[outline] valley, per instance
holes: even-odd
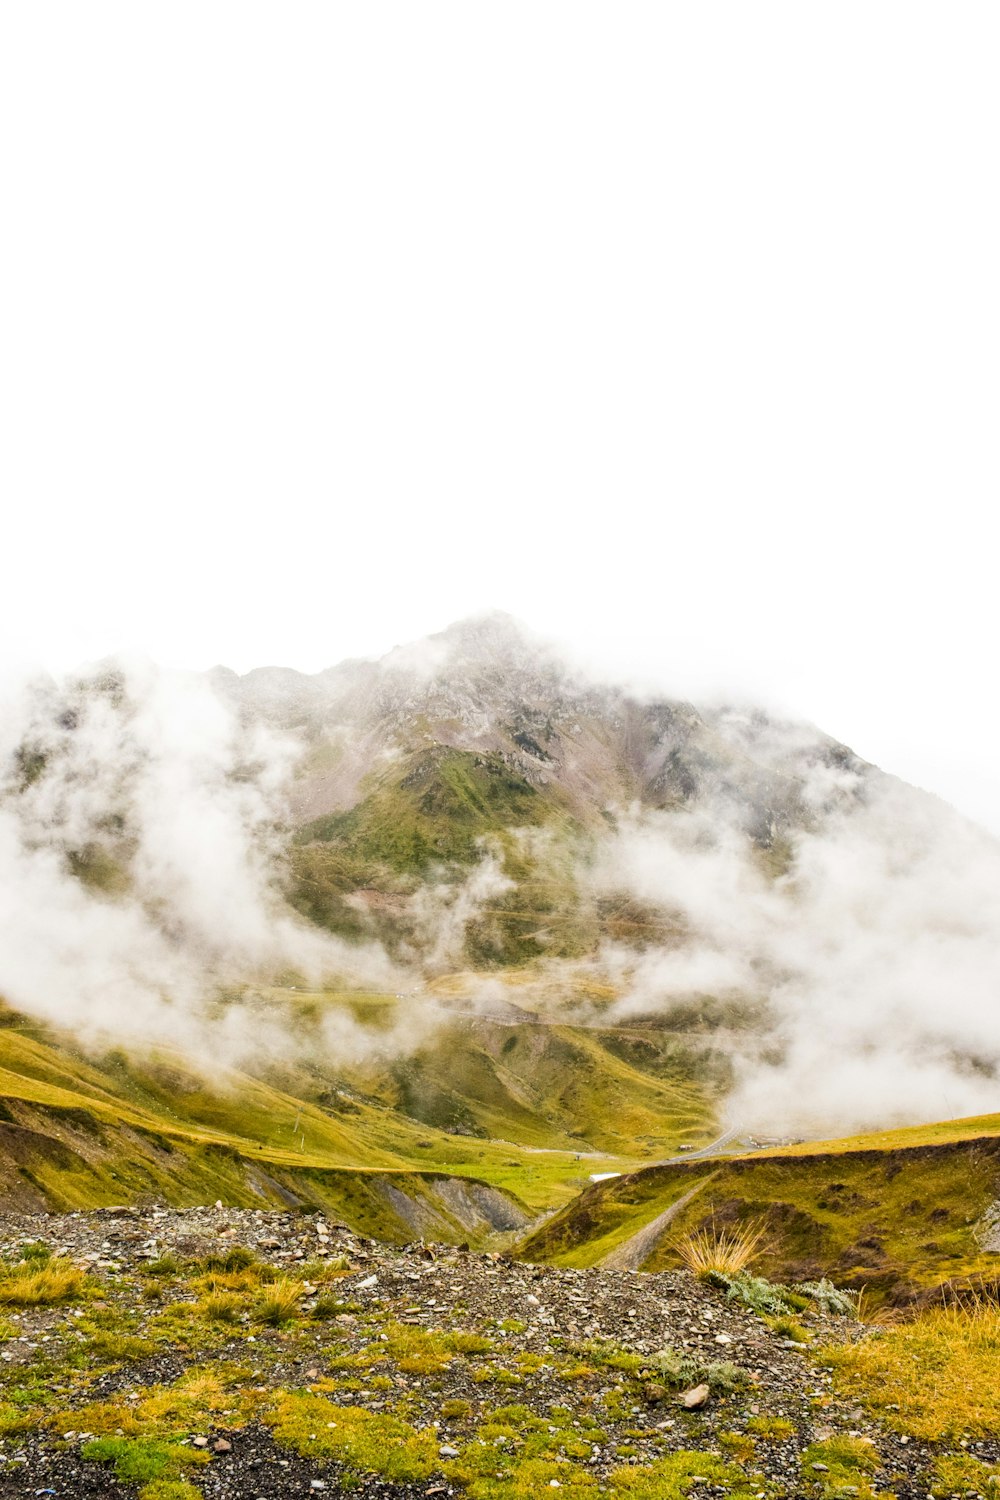
[[[1000,1039],[994,1026],[1000,940],[990,893],[1000,887],[1000,848],[941,803],[872,766],[826,734],[752,707],[659,700],[581,676],[503,616],[486,616],[373,662],[349,662],[313,676],[273,668],[167,683],[117,665],[29,692],[0,791],[0,853],[8,862],[0,976],[0,1410],[0,1495],[36,1492],[161,1500],[278,1500],[315,1492],[527,1500],[555,1488],[577,1500],[994,1495],[1000,1483],[999,1415],[986,1394],[1000,1350]]]

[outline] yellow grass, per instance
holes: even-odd
[[[912,1436],[932,1440],[968,1435],[991,1436],[1000,1426],[1000,1383],[996,1382],[1000,1359],[1000,1308],[984,1304],[933,1309],[908,1322],[878,1330],[858,1344],[825,1348],[820,1354],[823,1361],[835,1367],[835,1381],[841,1392],[859,1401],[891,1427]]]
[[[754,1221],[729,1230],[704,1229],[676,1241],[673,1246],[686,1268],[699,1278],[709,1278],[713,1275],[734,1276],[746,1268],[765,1240],[766,1227]]]
[[[81,1270],[66,1259],[55,1259],[38,1269],[13,1272],[0,1280],[0,1304],[30,1306],[61,1303],[81,1296],[84,1290],[86,1277]]]

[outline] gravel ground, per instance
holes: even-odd
[[[335,1280],[336,1293],[349,1309],[318,1330],[305,1317],[293,1331],[240,1327],[197,1355],[172,1347],[96,1370],[76,1400],[117,1399],[126,1407],[138,1389],[171,1384],[193,1363],[253,1358],[256,1390],[319,1389],[333,1401],[387,1412],[405,1398],[416,1427],[438,1423],[442,1447],[452,1440],[440,1407],[448,1400],[467,1400],[477,1416],[510,1401],[544,1414],[554,1405],[595,1412],[607,1437],[586,1465],[599,1481],[625,1464],[643,1465],[675,1449],[717,1450],[721,1433],[745,1433],[752,1418],[786,1418],[795,1436],[759,1444],[753,1468],[764,1476],[767,1496],[819,1493],[799,1472],[803,1447],[841,1433],[873,1439],[883,1463],[874,1483],[903,1500],[926,1497],[930,1449],[884,1432],[831,1393],[831,1377],[801,1346],[777,1337],[759,1318],[684,1273],[553,1269],[421,1243],[398,1250],[362,1238],[315,1215],[227,1209],[118,1208],[63,1215],[0,1216],[0,1253],[9,1258],[39,1239],[88,1270],[100,1284],[104,1305],[132,1312],[142,1303],[142,1265],[165,1255],[197,1259],[243,1245],[274,1266],[292,1271],[304,1261],[346,1256],[351,1271]],[[267,1427],[253,1420],[237,1429],[208,1425],[190,1437],[207,1443],[212,1461],[191,1478],[208,1500],[285,1500],[326,1494],[405,1499],[462,1494],[443,1474],[407,1487],[368,1477],[347,1486],[336,1464],[309,1460],[278,1448]],[[80,1459],[80,1441],[34,1431],[8,1437],[0,1448],[0,1496],[131,1497],[138,1491],[114,1480],[104,1466]],[[363,1367],[352,1391],[336,1390],[336,1366],[328,1350],[361,1351],[378,1337],[379,1320],[426,1330],[483,1330],[495,1344],[492,1353],[477,1360],[457,1358],[432,1379],[387,1365],[391,1379],[369,1384]],[[631,1377],[603,1366],[575,1379],[567,1375],[575,1347],[596,1340],[649,1359],[666,1345],[708,1361],[731,1360],[750,1376],[746,1391],[710,1398],[702,1410],[689,1412],[653,1376]],[[8,1385],[23,1377],[67,1328],[66,1308],[36,1308],[9,1315],[16,1334],[0,1347],[0,1374]],[[805,1319],[816,1342],[862,1336],[858,1324],[813,1315]],[[182,1283],[163,1292],[165,1304],[191,1297]],[[721,1487],[695,1484],[692,1497],[725,1494]],[[985,1460],[1000,1457],[991,1443],[974,1450]],[[504,1372],[521,1371],[516,1387],[504,1385]],[[220,1437],[229,1449],[213,1452]],[[525,1373],[524,1358],[538,1365]]]

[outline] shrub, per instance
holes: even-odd
[[[816,1282],[805,1282],[796,1284],[794,1290],[810,1299],[822,1313],[841,1316],[855,1316],[858,1308],[858,1293],[838,1288],[825,1277]]]
[[[791,1309],[783,1287],[764,1278],[744,1273],[725,1278],[727,1300],[735,1301],[749,1308],[760,1316],[779,1316],[789,1313]]]
[[[736,1365],[727,1361],[706,1362],[687,1352],[681,1352],[671,1348],[666,1348],[653,1355],[652,1364],[668,1384],[681,1388],[705,1383],[718,1393],[727,1394],[746,1387],[749,1383],[749,1376]]]

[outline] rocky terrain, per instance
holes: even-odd
[[[830,1316],[802,1298],[795,1320],[765,1319],[689,1273],[554,1269],[422,1242],[398,1250],[367,1240],[317,1215],[216,1207],[182,1211],[153,1206],[0,1219],[3,1321],[0,1495],[141,1496],[143,1500],[270,1500],[340,1493],[377,1497],[468,1496],[470,1500],[522,1500],[555,1490],[572,1497],[867,1495],[929,1496],[944,1453],[983,1467],[1000,1459],[1000,1443],[971,1432],[950,1445],[920,1441],[874,1416],[868,1406],[841,1388],[826,1349],[873,1336],[852,1317]]]

